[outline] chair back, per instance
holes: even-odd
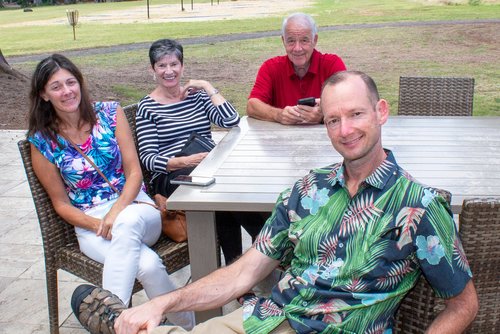
[[[500,198],[490,198],[488,199],[468,199],[464,200],[459,218],[459,235],[473,275],[473,280],[479,300],[479,311],[475,319],[464,333],[496,333],[500,331],[500,215]],[[422,276],[415,287],[404,299],[396,316],[395,333],[424,333],[426,329],[444,307],[444,301],[435,297],[433,290]]]
[[[411,77],[401,76],[399,82],[399,96],[398,115],[425,116],[472,116],[473,112],[474,78],[438,77]]]
[[[473,274],[473,280],[479,299],[479,310],[476,318],[466,333],[496,333],[500,332],[500,198],[479,199],[464,199],[461,213],[459,217],[460,227],[459,231],[462,241],[463,247]]]
[[[48,195],[36,176],[32,165],[30,144],[28,140],[22,140],[17,143],[19,149],[34,203],[39,222],[42,238],[45,257],[45,261],[50,265],[56,262],[56,256],[61,248],[70,245],[78,245],[73,226],[65,222],[55,211]]]
[[[58,301],[58,282],[57,277],[58,269],[62,269],[93,284],[98,285],[102,285],[102,265],[84,255],[80,252],[75,232],[74,227],[63,220],[56,212],[48,195],[36,176],[33,169],[31,155],[31,144],[26,140],[20,140],[18,145],[33,200],[38,218],[42,238],[45,261],[45,268],[50,334],[59,334]]]
[[[129,124],[130,129],[132,133],[137,152],[139,152],[138,147],[138,142],[136,128],[136,113],[138,109],[138,104],[137,103],[122,107]],[[141,166],[143,177],[144,183],[146,186],[148,194],[153,195],[153,191],[152,186],[150,182],[152,178],[152,173],[144,167],[144,166],[141,162]]]

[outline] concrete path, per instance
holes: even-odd
[[[25,130],[5,130],[0,132],[0,150],[2,157],[0,164],[0,334],[45,334],[49,332],[44,260],[41,236],[34,206],[19,152],[17,146],[17,142],[25,137]],[[84,281],[66,272],[59,270],[59,308],[60,334],[79,334],[88,333],[81,326],[72,313],[70,306],[70,300],[73,290]],[[171,275],[178,286],[185,284],[190,276],[190,270],[188,266]],[[147,300],[143,291],[134,295],[133,304],[137,305]],[[214,140],[219,141],[225,132],[214,132]],[[232,303],[225,307],[225,312],[233,310],[238,304]],[[250,246],[250,240],[247,234],[244,240],[246,247]]]

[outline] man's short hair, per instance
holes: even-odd
[[[328,78],[323,84],[322,91],[327,86],[332,86],[342,82],[346,80],[351,77],[356,76],[362,79],[366,86],[368,91],[369,96],[368,97],[372,103],[374,107],[375,107],[380,98],[379,94],[378,89],[374,80],[370,76],[363,72],[359,71],[349,70],[338,72]]]
[[[283,20],[281,34],[284,38],[285,34],[285,30],[288,22],[292,21],[301,23],[304,27],[310,28],[312,36],[313,39],[316,34],[317,34],[317,28],[316,24],[314,20],[310,15],[303,13],[293,13],[288,16]]]

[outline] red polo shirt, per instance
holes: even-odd
[[[314,49],[311,58],[311,62],[308,71],[305,76],[301,79],[295,74],[292,63],[287,56],[279,56],[266,60],[262,65],[258,72],[254,86],[250,94],[249,98],[257,98],[263,102],[275,107],[280,108],[296,105],[299,98],[314,97],[319,99],[323,82],[333,74],[340,71],[347,70],[341,58],[334,54],[323,54]]]

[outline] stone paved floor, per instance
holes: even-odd
[[[0,131],[0,276],[0,334],[49,333],[43,250],[41,237],[35,211],[17,145],[18,141],[24,138],[24,131],[5,131]],[[80,325],[72,313],[69,299],[75,287],[84,282],[76,277],[63,271],[59,271],[59,308],[60,334],[73,334],[87,333]],[[188,266],[172,275],[173,279],[180,285],[185,284],[190,276],[190,270]],[[142,291],[133,296],[133,304],[137,305],[145,301],[146,297]],[[224,307],[224,314],[238,305],[234,302]],[[250,243],[248,235],[244,235],[244,244],[248,247]],[[222,134],[214,133],[219,141]]]

